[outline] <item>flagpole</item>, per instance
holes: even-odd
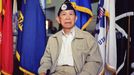
[[[130,15],[128,18],[128,36],[127,47],[127,51],[128,49],[127,54],[127,75],[129,75],[129,70],[130,64],[129,66],[130,60],[129,61],[130,55]]]

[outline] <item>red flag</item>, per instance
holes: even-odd
[[[2,33],[2,73],[5,75],[12,75],[13,71],[13,39],[12,24],[12,2],[11,1],[13,0],[3,0],[3,5],[2,3],[3,7],[3,11],[4,9],[3,13],[4,17],[3,18]]]
[[[1,56],[2,58],[1,54],[2,56],[1,52],[2,54],[1,49],[1,44],[2,32],[1,34],[2,30],[1,31],[2,27],[2,0],[0,0],[0,73],[1,71]]]

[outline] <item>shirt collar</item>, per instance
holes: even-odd
[[[65,34],[64,30],[62,28],[62,35],[66,36],[71,35],[71,36],[75,36],[75,27],[73,27],[68,34]]]

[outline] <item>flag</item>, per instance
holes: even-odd
[[[1,73],[2,61],[1,63],[2,59],[1,61],[2,57],[1,54],[2,56],[1,52],[2,54],[1,46],[2,34],[2,0],[0,0],[0,73]]]
[[[46,43],[46,38],[45,21],[45,16],[44,11],[45,7],[44,9],[45,0],[22,0],[21,12],[20,10],[19,14],[19,18],[18,31],[17,50],[17,51],[16,55],[20,64],[20,65],[19,69],[25,73],[25,74],[34,75],[32,74],[37,74],[38,72],[38,68],[40,64],[40,60],[44,52]]]
[[[133,67],[131,67],[131,65],[134,61],[134,57],[133,52],[134,52],[133,45],[133,39],[132,39],[134,34],[133,33],[133,28],[132,30],[133,26],[134,22],[133,23],[134,19],[134,8],[132,7],[134,3],[133,2],[132,0],[116,0],[116,7],[115,5],[116,11],[116,23],[117,29],[116,27],[117,31],[117,74],[120,75],[131,75],[131,74],[133,71]],[[130,44],[129,46],[131,47],[129,49],[128,47],[128,40]],[[129,27],[130,25],[130,29],[128,29]],[[130,40],[131,38],[131,42]],[[130,33],[129,32],[130,30]],[[130,35],[130,38],[129,36]]]
[[[17,31],[18,19],[18,15],[17,4],[17,0],[13,0],[13,14],[12,18],[13,26],[13,31],[14,35],[17,35]]]
[[[116,32],[115,28],[116,30],[115,17],[115,0],[111,0],[107,2],[107,7],[108,5],[107,9],[109,13],[109,26],[107,26],[107,30],[108,28],[107,32],[106,45],[106,67],[107,69],[105,70],[109,70],[107,71],[111,73],[107,73],[111,75],[112,74],[116,74],[117,59],[117,53],[116,38]]]
[[[69,0],[71,1],[73,6],[76,11],[76,14],[78,18],[76,22],[76,26],[81,29],[84,30],[89,24],[92,20],[93,15],[91,7],[91,1],[89,0]]]
[[[130,54],[131,52],[130,57],[130,66],[131,64],[130,70],[130,74],[133,75],[134,73],[134,54],[133,56],[134,50],[134,39],[133,39],[132,39],[131,43],[131,46],[130,51],[131,49]],[[134,38],[134,16],[133,16],[131,20],[131,36],[130,34],[131,38],[132,38]]]
[[[14,51],[15,53],[16,47],[16,43],[17,31],[18,19],[18,15],[17,4],[17,0],[13,0],[13,12],[12,19],[13,29],[13,33],[14,37],[13,37],[15,44],[13,44]]]
[[[3,6],[2,5],[3,9],[3,18],[2,33],[2,42],[1,40],[2,44],[2,49],[1,53],[2,59],[1,58],[2,62],[2,73],[5,75],[12,75],[13,73],[13,40],[12,25],[12,0],[3,0],[2,4]]]
[[[117,60],[116,53],[116,42],[115,27],[115,1],[113,0],[100,0],[99,3],[98,7],[97,22],[96,29],[95,33],[96,32],[95,36],[98,42],[99,48],[100,46],[100,51],[102,56],[103,62],[103,66],[100,72],[101,75],[103,74],[106,75],[111,75],[116,73],[116,63],[117,65],[116,58]]]
[[[13,46],[14,52],[13,50],[14,54],[15,55],[16,48],[17,36],[18,31],[17,33],[18,27],[18,5],[17,0],[13,0],[13,13],[12,17],[13,31],[13,39],[14,43]],[[14,63],[15,61],[14,65],[14,69],[13,74],[18,75],[22,75],[23,74],[19,69],[19,63],[16,57],[14,57]],[[19,1],[20,1],[21,0],[19,0]]]

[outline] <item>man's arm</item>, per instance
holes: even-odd
[[[41,75],[46,75],[47,71],[50,69],[51,65],[51,60],[50,51],[50,47],[51,39],[49,38],[46,48],[46,49],[42,58],[41,57],[40,66],[38,70],[38,73]]]
[[[98,44],[94,41],[92,41],[92,42],[91,44],[91,38],[90,40],[89,38],[88,42],[89,40],[88,45],[92,47],[89,48],[90,50],[87,57],[83,68],[81,73],[79,74],[82,75],[97,75],[97,74],[99,70],[102,65],[102,60],[99,49]],[[93,40],[95,39],[92,39]]]

